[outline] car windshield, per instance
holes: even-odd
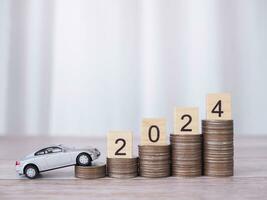
[[[70,147],[62,145],[57,145],[64,150],[72,149]]]

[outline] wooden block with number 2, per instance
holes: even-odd
[[[208,94],[206,100],[206,111],[207,119],[210,120],[228,120],[232,119],[231,104],[231,95],[226,93],[219,93],[217,94]]]
[[[176,109],[175,107],[174,118],[174,134],[199,134],[199,112],[198,108],[177,107]]]
[[[132,158],[133,156],[133,136],[131,132],[127,131],[112,131],[108,133],[107,140],[107,150],[108,158]]]

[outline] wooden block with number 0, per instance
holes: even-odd
[[[206,100],[206,116],[208,120],[227,120],[232,119],[231,102],[231,95],[227,93],[220,93],[216,94],[208,94]]]
[[[161,118],[159,119],[143,119],[141,129],[142,133],[141,134],[141,145],[165,145],[167,144],[166,129],[166,119]]]
[[[132,158],[133,156],[133,136],[131,132],[127,131],[112,131],[108,133],[107,140],[107,152],[108,158]]]
[[[194,107],[190,108],[186,107],[177,107],[175,108],[174,117],[174,134],[199,134],[199,109]]]

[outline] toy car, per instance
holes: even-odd
[[[96,159],[100,156],[100,152],[96,148],[92,148],[80,149],[72,148],[61,145],[56,145],[54,146],[50,146],[37,151],[27,156],[20,161],[16,161],[16,170],[19,175],[24,175],[29,178],[32,179],[36,178],[39,173],[60,168],[71,166],[76,164],[82,166],[90,166],[92,161]]]

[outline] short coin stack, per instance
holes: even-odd
[[[139,170],[140,176],[147,177],[155,178],[164,177],[170,176],[170,145],[161,145],[157,146],[153,145],[139,145]]]
[[[234,150],[233,143],[233,120],[202,120],[202,130],[204,137],[204,174],[210,176],[233,176],[233,164],[234,166],[233,159]]]
[[[107,167],[108,175],[109,177],[118,178],[133,178],[137,176],[138,174],[138,158],[134,157],[136,158],[107,158]]]
[[[201,176],[202,174],[202,135],[200,134],[171,134],[170,138],[172,149],[172,175],[175,176]]]
[[[95,163],[91,165],[93,166],[83,166],[75,165],[75,177],[80,178],[88,179],[92,179],[101,178],[106,176],[106,165],[104,164],[99,163]]]

